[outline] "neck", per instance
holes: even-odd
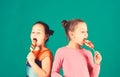
[[[70,41],[68,45],[66,46],[70,48],[80,49],[81,47],[81,46],[73,41]]]
[[[46,46],[44,45],[39,46],[40,48],[40,50],[42,50],[46,49]]]

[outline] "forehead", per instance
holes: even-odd
[[[32,28],[32,30],[37,30],[44,31],[44,26],[41,24],[35,24]]]
[[[76,27],[76,30],[87,30],[87,26],[85,22],[84,24],[82,21],[82,23],[78,23]]]

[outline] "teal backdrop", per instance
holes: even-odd
[[[26,75],[26,56],[29,51],[29,47],[31,43],[30,40],[30,34],[33,23],[40,20],[45,22],[49,24],[50,28],[54,30],[55,32],[53,36],[51,36],[49,42],[47,43],[48,49],[49,47],[52,52],[54,56],[56,54],[55,53],[58,48],[66,45],[68,41],[65,34],[63,27],[62,29],[61,21],[65,19],[69,20],[70,19],[79,18],[85,20],[88,26],[89,40],[90,40],[94,43],[95,47],[95,49],[99,51],[102,55],[103,59],[101,65],[101,69],[99,77],[120,77],[120,40],[120,0],[0,0],[0,77],[25,77]],[[63,72],[60,73],[63,74]]]

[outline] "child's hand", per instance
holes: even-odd
[[[95,51],[94,56],[94,60],[96,64],[100,64],[100,63],[102,59],[102,58],[101,54],[97,51]]]
[[[29,63],[34,62],[35,58],[34,54],[32,52],[29,52],[28,56],[27,54],[27,60]]]
[[[30,48],[30,51],[36,51],[40,50],[40,47],[35,46],[32,44]]]

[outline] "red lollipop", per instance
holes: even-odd
[[[90,41],[89,40],[85,40],[84,43],[84,44],[90,48],[94,49],[93,50],[94,51],[95,51],[94,48],[94,44]]]

